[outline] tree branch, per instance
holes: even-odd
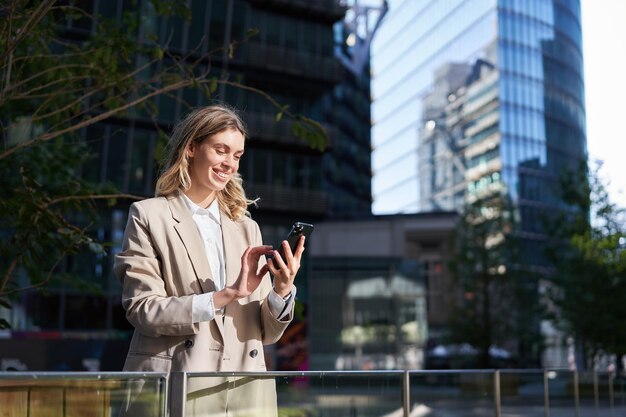
[[[147,63],[127,74],[120,79],[100,86],[93,87],[93,90],[92,90],[80,97],[63,107],[37,117],[33,117],[32,121],[38,121],[46,119],[69,109],[73,106],[80,103],[93,95],[121,82],[133,77],[151,65],[155,61],[151,61]],[[88,113],[90,109],[86,109],[81,112],[66,120],[66,122],[77,117]],[[44,106],[40,106],[34,113],[36,116],[43,107]],[[66,94],[66,92],[61,92],[58,94]],[[121,97],[121,94],[115,97]],[[95,106],[90,107],[95,109]],[[110,99],[111,97],[106,98]],[[102,102],[98,104],[104,103]]]
[[[34,289],[44,286],[50,282],[53,273],[55,269],[61,261],[70,251],[70,249],[65,249],[61,255],[55,262],[48,272],[47,277],[43,281],[36,284],[25,287],[19,288],[4,292],[3,289],[0,289],[0,296],[7,296],[16,293]]]
[[[2,280],[0,283],[0,295],[1,295],[5,294],[3,292],[5,288],[8,283],[13,272],[17,266],[18,262],[19,262],[20,256],[16,256],[10,263],[9,266],[5,272],[3,276]]]
[[[0,96],[0,103],[4,102],[6,97],[7,93],[19,87],[36,79],[41,76],[46,74],[50,72],[57,71],[61,69],[76,68],[80,68],[97,69],[90,65],[80,64],[65,64],[52,67],[50,67],[37,73],[32,76],[20,81],[15,84],[11,85],[7,85],[4,90]]]
[[[60,130],[42,134],[30,140],[21,143],[0,153],[0,161],[21,149],[29,147],[36,143],[50,140],[68,133],[76,131],[106,119],[122,111],[135,106],[157,95],[178,89],[187,87],[192,85],[191,80],[184,80],[167,86],[154,92],[149,93],[143,96],[117,108],[109,110],[82,121],[76,124]]]
[[[13,63],[13,55],[11,51],[8,56],[8,60],[7,64],[2,68],[6,67],[4,81],[4,86],[2,90],[3,91],[9,86],[10,82],[11,74]],[[6,43],[8,48],[10,42],[12,33],[13,15],[15,11],[15,0],[11,4],[9,14],[7,29],[7,36]]]
[[[74,82],[82,80],[87,80],[93,78],[90,76],[76,76],[69,79],[58,79],[51,81],[48,83],[34,88],[28,91],[24,92],[11,97],[11,100],[17,100],[38,99],[63,95],[70,94],[80,91],[84,90],[84,87],[77,88],[73,89],[63,89],[62,91],[56,90],[54,92],[35,94],[37,91],[45,89],[50,87],[56,84],[62,84]]]
[[[36,10],[31,13],[28,20],[15,37],[12,42],[7,42],[7,48],[0,56],[0,62],[4,61],[13,51],[24,37],[30,32],[49,11],[52,7],[56,0],[43,0],[38,6]],[[9,36],[10,38],[10,31]]]
[[[140,200],[144,198],[140,196],[129,194],[120,193],[116,194],[108,194],[90,195],[68,196],[59,197],[51,200],[45,206],[49,206],[63,202],[69,201],[92,200],[97,200],[119,198],[124,198],[129,199]]]

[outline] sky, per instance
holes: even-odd
[[[610,182],[609,189],[611,199],[621,207],[626,207],[626,28],[626,0],[581,0],[586,104],[587,140],[590,160],[597,159],[603,161],[601,177]]]

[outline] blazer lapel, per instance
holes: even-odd
[[[180,192],[177,196],[168,200],[173,217],[178,223],[174,226],[187,252],[188,257],[194,269],[199,286],[202,293],[210,292],[216,290],[214,281],[208,261],[203,240]]]

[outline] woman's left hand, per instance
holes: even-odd
[[[282,259],[277,250],[273,250],[273,259],[268,259],[267,265],[274,278],[274,291],[280,296],[284,298],[292,292],[293,288],[293,284],[296,275],[300,267],[302,255],[304,251],[305,236],[301,236],[299,240],[294,254],[286,240],[282,242],[282,247],[285,259]],[[278,264],[278,268],[274,265]]]

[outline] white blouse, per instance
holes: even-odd
[[[206,209],[196,204],[183,194],[184,199],[190,211],[205,244],[205,249],[217,291],[222,290],[225,285],[225,262],[220,212],[218,203],[216,198]],[[194,295],[192,302],[192,317],[194,322],[208,321],[215,319],[216,315],[223,311],[214,309],[213,292]],[[282,320],[291,310],[291,306],[295,299],[296,291],[295,285],[293,291],[285,298],[280,297],[275,291],[271,291],[268,296],[269,307],[271,312],[277,319]]]

